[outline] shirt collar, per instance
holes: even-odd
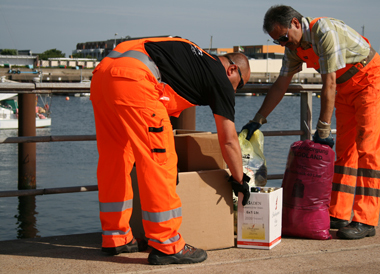
[[[312,46],[310,46],[312,42],[310,29],[310,25],[308,20],[304,17],[302,19],[302,33],[303,31],[302,40],[300,45],[303,49],[307,49],[311,47]]]

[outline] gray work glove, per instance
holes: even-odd
[[[247,129],[248,131],[246,138],[246,140],[248,140],[249,141],[256,130],[260,128],[263,124],[267,123],[267,122],[266,118],[259,113],[256,113],[256,114],[252,121],[251,119],[245,126],[243,126],[242,130]]]
[[[230,182],[235,195],[238,197],[238,192],[242,192],[244,196],[242,201],[242,205],[245,206],[247,203],[250,197],[250,191],[248,183],[250,181],[250,177],[245,174],[243,174],[243,184],[241,184],[232,177],[232,175],[229,177],[228,182]]]
[[[331,124],[326,123],[319,120],[317,124],[317,129],[313,136],[313,141],[316,143],[324,144],[329,145],[332,149],[335,143],[331,133]]]

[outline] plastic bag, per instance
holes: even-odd
[[[244,130],[238,135],[239,142],[241,149],[243,164],[243,172],[248,175],[251,179],[249,183],[250,187],[259,186],[265,186],[267,182],[267,172],[266,161],[263,153],[264,151],[264,138],[263,134],[260,130],[256,130],[249,141],[246,138],[248,130]]]
[[[262,187],[266,185],[267,181],[267,172],[266,161],[263,153],[264,149],[264,138],[263,134],[260,130],[256,130],[249,141],[246,138],[248,130],[243,130],[238,137],[242,155],[243,165],[243,172],[251,178],[248,184],[249,184],[250,188],[253,187],[258,186]],[[233,192],[234,212],[234,230],[236,235],[237,229],[237,208],[238,198]]]
[[[330,204],[334,167],[335,153],[329,146],[319,144],[309,140],[294,142],[290,148],[284,178],[282,183],[283,191],[283,202],[282,233],[283,235],[322,240],[331,239],[332,237],[329,232],[330,226],[329,208]]]

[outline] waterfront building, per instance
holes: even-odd
[[[118,38],[114,37],[116,38],[103,41],[97,41],[83,42],[79,43],[76,45],[76,49],[72,51],[72,54],[80,54],[84,57],[89,57],[97,59],[99,61],[101,60],[109,54],[116,46],[118,44],[125,41],[130,40],[134,40],[144,38],[151,38],[149,37],[137,37],[133,38],[129,36],[122,37]],[[167,37],[170,35],[165,35],[163,36],[153,36],[156,37]]]

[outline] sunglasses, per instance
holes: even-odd
[[[237,87],[237,89],[241,89],[244,85],[244,80],[243,80],[241,72],[239,66],[236,65],[229,57],[225,56],[228,60],[230,64],[238,66],[237,67],[237,69],[240,77],[240,81]]]
[[[287,42],[289,39],[288,35],[289,29],[288,29],[287,33],[283,36],[282,36],[277,39],[273,40],[273,43],[279,45],[280,45],[281,42]]]

